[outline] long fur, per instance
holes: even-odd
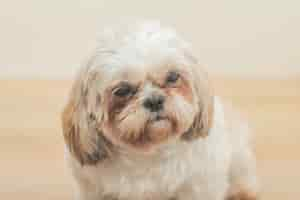
[[[218,96],[214,95],[206,74],[190,50],[189,45],[178,36],[173,30],[161,27],[159,23],[140,23],[128,26],[106,30],[100,41],[99,47],[83,67],[74,83],[69,99],[62,116],[64,137],[66,142],[66,158],[76,182],[76,199],[81,200],[146,200],[150,199],[165,200],[189,200],[204,199],[208,200],[237,199],[251,200],[256,198],[257,192],[255,169],[255,161],[250,145],[247,125],[241,121],[234,121]],[[151,122],[155,114],[147,112],[141,102],[153,95],[162,95],[167,99],[163,114],[166,119],[159,122]],[[135,84],[132,97],[118,99],[112,95],[119,81],[130,81]],[[163,83],[168,70],[176,70],[183,74],[177,85],[170,88]]]

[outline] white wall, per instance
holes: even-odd
[[[210,71],[229,74],[254,77],[280,77],[300,75],[300,0],[221,0],[217,1],[213,0],[131,0],[40,0],[0,0],[0,78],[68,78],[72,76],[82,60],[94,46],[97,33],[107,24],[113,21],[117,21],[129,16],[150,19],[159,19],[165,24],[174,26],[186,39],[193,43],[194,48],[203,64],[209,67]]]

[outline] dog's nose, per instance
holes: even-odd
[[[143,102],[143,106],[151,112],[157,112],[163,109],[163,107],[165,99],[163,96],[159,95],[154,95],[150,97],[149,97]]]

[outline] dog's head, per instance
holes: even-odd
[[[207,78],[196,60],[189,50],[185,42],[180,39],[174,32],[168,29],[163,29],[158,25],[143,24],[122,32],[111,32],[105,36],[99,48],[83,68],[73,86],[71,97],[63,113],[63,125],[65,140],[71,152],[82,164],[95,164],[100,160],[113,154],[114,148],[126,149],[140,153],[152,153],[161,145],[176,140],[191,140],[208,134],[212,115],[212,97]]]

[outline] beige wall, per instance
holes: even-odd
[[[159,19],[165,24],[172,25],[193,44],[195,50],[202,63],[208,66],[209,70],[214,72],[254,77],[280,77],[300,75],[300,0],[294,0],[218,0],[193,0],[147,0],[57,0],[0,0],[0,78],[18,77],[27,78],[33,77],[40,78],[64,78],[72,76],[82,60],[93,46],[97,34],[104,26],[112,21],[121,20],[125,17],[134,17],[150,19]]]

